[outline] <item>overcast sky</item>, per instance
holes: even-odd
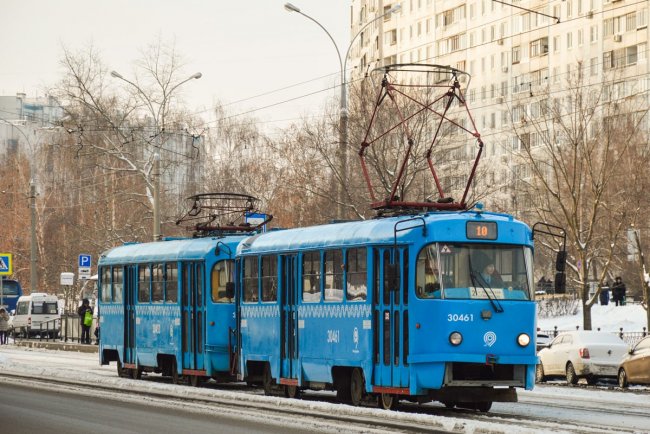
[[[334,86],[339,83],[340,69],[335,47],[325,32],[314,23],[299,14],[287,12],[283,6],[286,0],[130,0],[0,0],[0,95],[12,95],[24,91],[28,97],[43,96],[46,89],[54,84],[63,73],[59,64],[64,46],[77,52],[92,43],[98,50],[104,63],[128,78],[133,76],[133,63],[140,57],[140,51],[158,40],[173,41],[187,64],[186,73],[202,72],[203,78],[183,84],[183,98],[195,113],[208,108],[217,100],[230,105],[226,108],[232,113],[239,113],[278,103]],[[291,0],[293,4],[318,21],[328,30],[344,55],[349,44],[350,0]],[[317,112],[325,99],[338,96],[338,89],[331,89],[311,98],[300,99],[251,113],[270,126],[280,126],[288,119],[297,119],[303,114]],[[212,118],[211,113],[203,113],[207,121]],[[278,90],[263,97],[255,97],[261,94]]]

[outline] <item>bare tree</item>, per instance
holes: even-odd
[[[583,327],[588,330],[592,328],[591,309],[598,297],[600,289],[589,298],[590,281],[597,281],[599,289],[614,263],[617,244],[621,243],[625,230],[638,214],[639,210],[630,180],[631,174],[635,169],[628,164],[636,160],[638,169],[640,158],[646,159],[646,139],[639,126],[646,115],[647,108],[639,105],[636,99],[615,101],[613,96],[606,93],[607,87],[589,86],[583,75],[583,66],[579,63],[576,74],[570,76],[562,92],[556,93],[548,90],[539,97],[528,101],[529,110],[517,110],[521,118],[513,119],[517,135],[522,142],[521,161],[528,165],[530,177],[519,184],[530,199],[531,211],[529,216],[565,228],[570,258],[568,265],[583,305]],[[535,134],[535,141],[531,140],[531,133]]]
[[[106,68],[92,46],[83,52],[74,53],[65,48],[62,63],[67,73],[56,90],[57,97],[66,107],[73,120],[70,126],[77,138],[76,146],[79,156],[94,159],[95,166],[105,174],[114,174],[118,177],[136,177],[140,183],[140,190],[134,189],[123,192],[125,196],[116,201],[123,203],[137,203],[136,209],[145,210],[154,206],[154,183],[157,175],[171,188],[177,184],[178,172],[191,173],[200,169],[196,143],[194,134],[187,131],[189,122],[176,111],[176,91],[179,85],[192,78],[198,78],[201,74],[196,74],[184,81],[180,79],[183,65],[174,49],[158,43],[149,47],[137,64],[133,81],[125,78],[113,70],[111,79]],[[111,84],[123,86],[127,99],[123,100],[109,89],[106,79],[113,80]],[[152,218],[146,213],[140,216],[137,231],[148,232],[146,221]],[[170,214],[163,217],[163,221],[171,221],[178,211],[176,207],[161,207]],[[173,199],[188,195],[184,192],[177,192]],[[160,160],[160,174],[154,173],[156,165]]]

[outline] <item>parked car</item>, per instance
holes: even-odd
[[[536,351],[538,352],[542,349],[548,346],[548,345],[551,341],[551,337],[547,334],[539,332],[538,332],[536,336]]]
[[[548,346],[539,351],[538,355],[540,360],[536,372],[536,382],[542,382],[550,378],[565,377],[568,384],[576,384],[580,378],[585,378],[588,384],[593,384],[600,378],[608,377],[617,378],[619,362],[627,352],[629,347],[616,334],[596,331],[573,331],[559,334]]]
[[[620,387],[624,388],[631,384],[650,384],[650,335],[639,341],[624,357],[618,369],[618,382]]]

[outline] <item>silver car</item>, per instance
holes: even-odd
[[[567,383],[576,384],[580,378],[585,378],[588,384],[594,384],[598,378],[609,377],[613,378],[617,377],[619,363],[628,350],[628,346],[614,333],[594,331],[574,331],[559,334],[547,347],[540,350],[538,354],[540,360],[536,372],[536,382],[542,382],[550,378],[566,378]]]

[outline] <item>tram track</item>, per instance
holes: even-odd
[[[30,387],[39,387],[61,392],[83,394],[121,401],[145,402],[154,406],[171,406],[193,412],[228,414],[234,418],[253,419],[262,419],[272,424],[281,425],[296,421],[321,428],[323,432],[370,433],[400,432],[417,433],[471,433],[488,432],[492,433],[535,432],[542,427],[547,430],[581,433],[609,432],[608,428],[594,424],[584,425],[562,424],[542,418],[533,418],[497,412],[483,413],[461,410],[450,410],[441,407],[403,403],[397,411],[378,410],[369,406],[359,407],[342,406],[332,413],[331,400],[320,396],[308,394],[301,400],[262,396],[243,385],[233,387],[227,390],[212,384],[208,387],[196,388],[178,386],[178,392],[170,395],[169,384],[164,378],[153,377],[137,381],[125,379],[123,384],[103,383],[100,379],[92,383],[66,378],[36,378],[18,373],[1,372],[0,382],[9,382]]]

